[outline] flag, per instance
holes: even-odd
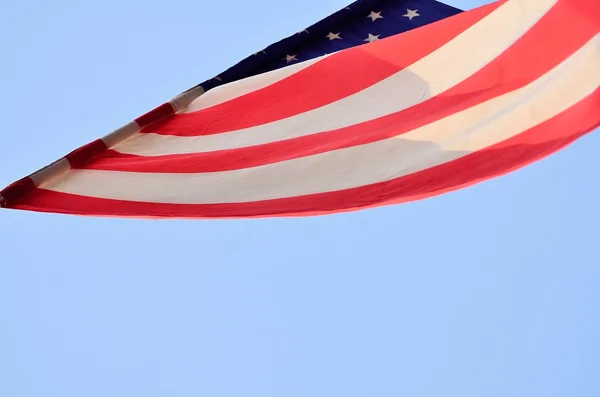
[[[112,133],[73,152],[48,167],[9,186],[1,192],[3,206],[16,209],[84,215],[134,217],[221,218],[317,215],[418,200],[462,188],[512,171],[559,150],[600,125],[600,2],[587,0],[502,0],[465,12],[429,0],[413,1],[359,1],[308,29],[260,51],[220,75],[196,87]]]

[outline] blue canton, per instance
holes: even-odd
[[[348,6],[311,26],[252,55],[215,77],[200,84],[206,90],[231,82],[300,62],[411,30],[430,23],[452,16],[463,11],[434,0],[358,0]]]

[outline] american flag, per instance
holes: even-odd
[[[316,215],[359,209],[431,197],[510,172],[557,151],[600,125],[600,2],[585,0],[502,0],[465,12],[431,0],[364,1],[356,2],[320,22],[248,57],[237,65],[190,90],[105,137],[76,150],[46,168],[12,184],[0,193],[3,206],[16,209],[96,216],[212,218]]]

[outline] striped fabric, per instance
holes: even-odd
[[[600,125],[600,2],[587,0],[505,0],[455,15],[414,30],[226,84],[203,93],[197,89],[112,134],[77,150],[48,168],[2,190],[5,207],[27,210],[103,216],[207,218],[286,216],[325,214],[421,199],[461,188],[511,171],[553,153]]]

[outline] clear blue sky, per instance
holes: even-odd
[[[459,192],[416,203],[320,218],[237,221],[156,221],[82,218],[0,210],[0,397],[174,397],[203,396],[246,397],[389,396],[426,397],[597,397],[600,393],[600,317],[597,310],[600,299],[600,184],[600,134],[595,132],[555,156],[515,173]],[[277,2],[273,0],[210,2],[197,0],[161,1],[33,1],[4,2],[0,15],[0,165],[0,185],[6,185],[79,146],[101,136],[270,43],[299,30],[345,5],[348,0]],[[466,9],[482,3],[478,0],[453,0],[452,4]]]

